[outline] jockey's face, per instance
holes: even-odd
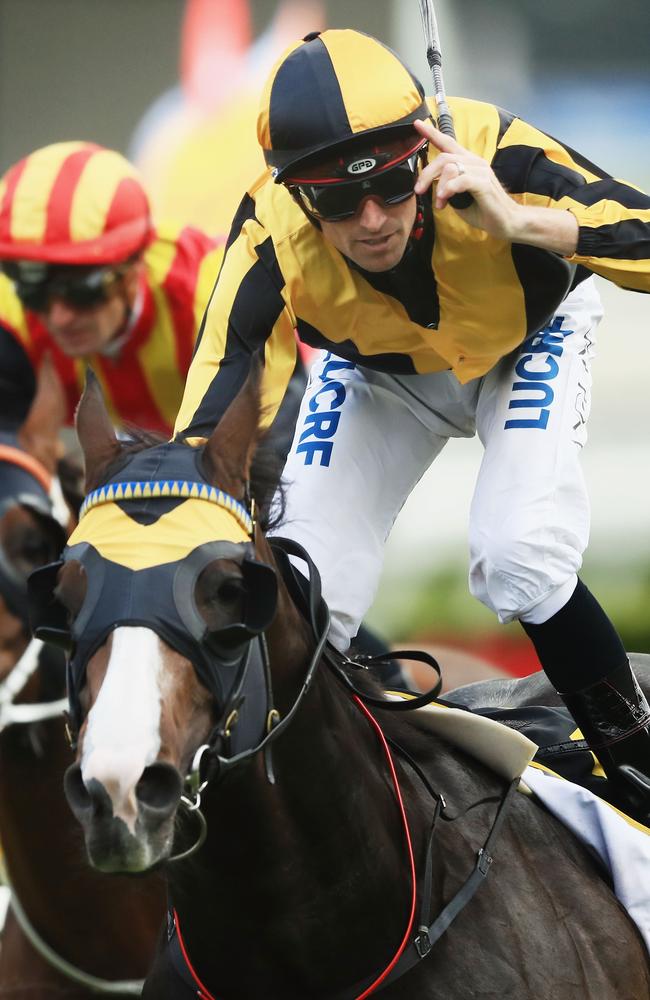
[[[379,272],[389,270],[398,264],[404,253],[415,222],[417,204],[415,195],[396,204],[388,204],[378,197],[370,196],[361,202],[354,216],[337,222],[320,221],[323,235],[342,253],[360,267],[371,272]]]
[[[113,339],[122,332],[136,297],[140,265],[136,262],[112,285],[101,302],[88,306],[73,305],[63,297],[52,295],[43,310],[38,312],[40,319],[59,348],[71,358],[83,357],[105,350]]]

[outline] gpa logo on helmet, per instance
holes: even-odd
[[[347,170],[348,173],[356,175],[365,173],[371,170],[375,167],[377,162],[374,158],[369,157],[355,161],[348,165]]]

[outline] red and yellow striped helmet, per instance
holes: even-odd
[[[88,142],[61,142],[38,149],[10,168],[0,182],[0,259],[31,260],[70,265],[110,264],[125,260],[145,247],[153,236],[149,201],[135,168],[119,153]]]

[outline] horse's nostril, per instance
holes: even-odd
[[[91,798],[85,785],[81,773],[81,769],[79,764],[73,764],[66,771],[64,777],[64,790],[67,801],[75,814],[89,810],[92,805]]]
[[[64,792],[74,815],[81,821],[90,817],[94,820],[109,818],[113,815],[113,804],[104,786],[98,781],[94,779],[85,784],[79,764],[74,764],[67,769],[64,776]]]
[[[182,790],[182,780],[180,775],[174,767],[168,764],[160,762],[151,765],[145,769],[136,787],[136,794],[139,804],[152,810],[170,813],[179,802]]]

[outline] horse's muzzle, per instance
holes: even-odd
[[[64,778],[65,795],[73,813],[83,828],[86,846],[91,865],[105,872],[133,873],[145,871],[165,858],[172,845],[175,814],[181,799],[182,779],[174,767],[162,761],[146,767],[135,788],[137,815],[133,832],[121,817],[115,815],[113,802],[105,786],[96,779],[84,783],[79,763],[69,767]]]

